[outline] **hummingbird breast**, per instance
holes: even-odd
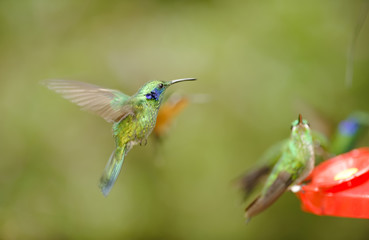
[[[133,146],[134,145],[140,143],[148,137],[152,131],[156,123],[157,111],[158,110],[144,106],[135,116],[130,115],[125,118],[119,122],[114,124],[113,129],[113,134],[116,140],[116,144],[119,145],[129,143]]]
[[[142,140],[147,138],[150,134],[155,126],[156,122],[157,116],[158,111],[155,109],[146,109],[146,110],[142,112],[143,113],[137,115],[137,126],[135,130],[135,135],[138,140]]]
[[[303,166],[299,175],[292,185],[297,184],[298,184],[304,180],[310,174],[314,167],[315,161],[314,149],[312,141],[309,137],[308,141],[306,138],[302,138],[302,140],[299,145],[298,149],[299,147],[300,156],[297,158],[301,160],[298,160],[302,163],[301,165]]]

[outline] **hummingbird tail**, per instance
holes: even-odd
[[[124,146],[116,148],[111,155],[109,160],[100,179],[100,183],[99,186],[101,190],[101,191],[105,197],[108,195],[112,188],[121,170],[124,160],[124,158],[127,152],[127,148],[125,144]]]

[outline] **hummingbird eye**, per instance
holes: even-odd
[[[158,86],[161,90],[164,86],[161,82]]]

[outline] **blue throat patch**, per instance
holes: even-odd
[[[146,98],[149,100],[153,99],[154,100],[158,101],[159,99],[160,94],[164,91],[161,89],[157,89],[156,87],[154,90],[147,94],[146,93]]]

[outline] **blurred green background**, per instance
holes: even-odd
[[[365,22],[355,50],[354,75],[352,88],[345,85],[346,51],[362,7],[362,0],[317,1],[248,1],[232,0],[172,1],[168,0],[146,1],[91,1],[1,0],[0,5],[0,113],[0,239],[268,239],[369,239],[369,221],[365,220],[315,216],[301,211],[298,199],[292,193],[287,193],[269,209],[253,219],[248,225],[244,224],[242,197],[232,181],[254,164],[267,147],[289,135],[290,122],[300,113],[310,121],[314,130],[321,122],[311,109],[315,109],[326,119],[330,119],[331,128],[354,110],[369,111],[369,22]],[[199,81],[174,86],[170,91],[178,91],[185,94],[206,93],[212,100],[203,104],[191,104],[179,117],[160,147],[151,139],[146,147],[137,146],[128,154],[121,174],[110,195],[104,199],[97,186],[99,177],[114,147],[110,125],[100,118],[84,111],[38,83],[44,79],[56,78],[84,81],[132,94],[146,81],[155,79],[168,80],[195,76]],[[368,145],[368,137],[360,144]]]

